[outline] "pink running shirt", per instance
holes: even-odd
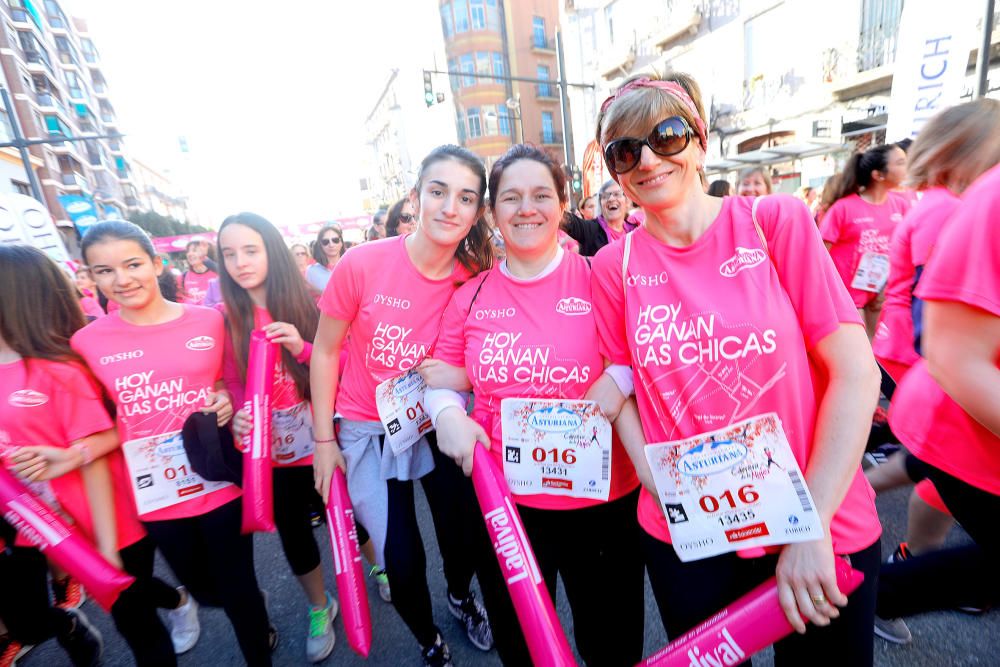
[[[947,188],[935,187],[925,191],[923,196],[904,217],[893,234],[890,246],[890,275],[880,321],[873,342],[873,349],[880,362],[891,362],[895,365],[908,367],[913,365],[919,358],[914,345],[914,330],[911,307],[916,268],[925,264],[939,233],[958,205],[960,200]],[[902,378],[894,377],[897,382]]]
[[[440,280],[429,280],[417,270],[406,251],[405,240],[409,236],[398,236],[364,244],[351,249],[337,264],[318,304],[321,312],[329,317],[350,322],[351,344],[348,348],[349,356],[337,394],[336,413],[347,419],[362,421],[379,421],[374,392],[379,383],[412,368],[431,353],[440,331],[440,317],[456,288],[471,277],[469,273],[456,259],[452,275]]]
[[[195,305],[201,305],[205,300],[211,280],[218,278],[218,274],[212,270],[207,270],[200,274],[189,270],[180,276],[178,283],[181,290],[180,296],[183,303]]]
[[[476,398],[472,417],[490,434],[492,455],[502,469],[501,401],[505,398],[553,398],[582,399],[589,388],[603,372],[591,299],[590,268],[585,258],[567,251],[553,272],[535,281],[522,282],[505,275],[498,266],[470,281],[456,292],[441,321],[441,334],[433,356],[455,366],[466,367]],[[634,490],[638,482],[633,466],[618,438],[613,435],[610,502]],[[604,501],[544,494],[518,495],[515,500],[520,504],[541,509],[575,509],[600,504]]]
[[[117,312],[95,321],[76,333],[71,340],[71,345],[84,359],[116,404],[119,436],[123,442],[180,431],[187,417],[205,404],[207,395],[221,376],[224,339],[223,316],[215,310],[198,306],[185,305],[181,317],[159,325],[139,326],[124,322]],[[139,515],[143,522],[200,516],[241,496],[238,486],[229,486],[207,494],[187,499],[178,504]],[[115,492],[132,493],[129,479],[118,478]]]
[[[904,378],[894,397],[889,416],[891,428],[911,452],[926,462],[976,487],[993,494],[1000,494],[1000,439],[967,414],[931,377],[924,360],[920,360]],[[978,179],[964,194],[960,205],[942,233],[915,295],[926,300],[962,303],[1000,318],[1000,239],[995,224],[1000,214],[1000,166],[995,166]]]
[[[881,205],[875,205],[867,202],[857,194],[852,194],[837,201],[828,209],[820,224],[820,231],[825,242],[832,244],[829,253],[857,308],[861,308],[876,297],[875,293],[854,289],[850,287],[862,256],[867,252],[889,254],[889,242],[895,227],[910,206],[902,196],[890,192],[886,201]]]
[[[104,407],[99,387],[88,371],[78,363],[30,359],[0,365],[0,459],[18,447],[33,445],[45,445],[68,448],[73,442],[113,428],[114,424]],[[61,507],[81,529],[87,538],[94,542],[93,523],[89,504],[81,473],[77,470],[52,480],[49,484]],[[133,507],[130,493],[122,494],[116,488],[114,500],[119,550],[140,540],[145,534]],[[116,478],[124,474],[125,467],[120,450],[107,456],[112,476]]]
[[[651,236],[645,226],[633,232],[624,297],[622,268],[625,243],[604,247],[594,259],[593,294],[602,353],[610,362],[634,367],[637,400],[645,435],[650,443],[687,438],[761,413],[777,412],[799,466],[807,473],[819,400],[826,382],[810,360],[807,352],[843,323],[860,324],[860,319],[802,201],[787,195],[768,195],[758,206],[758,220],[768,241],[766,252],[751,219],[752,197],[725,197],[718,217],[696,242],[685,248],[670,247]],[[830,528],[836,553],[852,553],[871,545],[881,533],[872,489],[859,467]],[[656,499],[643,489],[639,503],[639,522],[651,536],[670,543],[668,524]]]

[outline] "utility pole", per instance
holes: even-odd
[[[572,169],[575,165],[573,145],[573,136],[570,117],[569,102],[566,77],[565,73],[564,54],[561,31],[556,30],[555,34],[557,55],[558,75],[558,83],[560,91],[560,101],[562,121],[564,136],[564,157],[567,168]],[[572,178],[567,179],[568,201],[573,202]]]
[[[984,97],[988,91],[988,74],[990,58],[991,42],[993,27],[993,20],[995,8],[995,0],[985,0],[985,14],[983,20],[982,39],[977,57],[975,86],[973,95],[973,99]]]
[[[106,138],[111,139],[120,139],[126,135],[118,133],[107,135],[91,135],[79,137],[65,137],[45,139],[29,140],[25,139],[22,133],[19,121],[6,88],[0,87],[0,97],[11,126],[14,141],[8,142],[0,142],[0,148],[7,147],[14,147],[18,149],[29,183],[32,195],[36,200],[45,205],[44,196],[30,161],[30,157],[27,147],[32,145],[57,144],[68,141],[72,142]]]

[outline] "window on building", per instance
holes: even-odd
[[[495,31],[499,30],[500,21],[499,18],[499,13],[497,4],[497,0],[486,0],[486,9],[487,25],[489,29]]]
[[[459,75],[453,74],[449,76],[450,85],[453,91],[457,90],[462,85],[458,76]],[[459,72],[459,62],[457,58],[448,59],[448,68],[450,72]]]
[[[469,138],[476,138],[482,136],[482,128],[480,116],[480,112],[478,107],[474,107],[467,110],[467,118],[468,122]]]
[[[467,138],[467,130],[465,118],[460,111],[456,119],[456,126],[459,143],[464,145]]]
[[[511,136],[510,110],[504,105],[500,105],[498,108],[498,131],[500,135],[507,136]]]
[[[26,183],[12,179],[10,180],[11,184],[15,192],[24,195],[31,196],[31,191],[28,183]]]
[[[472,54],[464,54],[460,56],[460,67],[461,71],[467,74],[471,74],[475,72],[475,62]],[[463,87],[470,87],[476,85],[476,79],[472,76],[462,76],[462,83]]]
[[[866,71],[895,62],[899,24],[904,0],[863,0],[861,11],[861,27],[858,50],[858,71]]]
[[[550,79],[550,71],[548,66],[544,65],[537,65],[536,78],[546,80]],[[553,96],[551,84],[541,83],[538,86],[538,92],[539,96],[547,97],[551,97]]]
[[[544,111],[542,114],[542,142],[546,144],[556,143],[555,138],[555,130],[554,117],[552,112]]]
[[[494,78],[494,82],[502,84],[506,81],[501,77],[505,77],[505,70],[503,54],[498,52],[492,52],[492,62]]]
[[[484,105],[482,108],[482,115],[484,127],[484,134],[488,136],[494,136],[498,134],[498,122],[497,109],[496,105]]]
[[[532,20],[532,38],[534,47],[545,48],[546,46],[546,41],[545,22],[543,17],[534,16]]]
[[[13,137],[13,133],[9,118],[4,110],[0,110],[0,140],[7,142],[11,141]]]
[[[445,39],[449,39],[454,33],[454,27],[452,13],[452,7],[451,3],[446,3],[440,6],[440,11],[444,36]]]
[[[467,0],[454,0],[454,10],[455,32],[458,33],[467,32],[469,29],[469,18]]]
[[[469,0],[470,13],[471,19],[471,26],[472,30],[484,30],[487,24],[486,17],[485,0]]]
[[[491,54],[488,52],[478,52],[475,54],[476,60],[476,73],[487,76],[491,74]],[[477,79],[477,82],[487,82],[487,79]]]

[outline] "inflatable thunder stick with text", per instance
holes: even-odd
[[[271,449],[271,409],[275,364],[278,357],[278,346],[268,341],[263,331],[255,330],[251,332],[249,347],[244,408],[249,412],[252,426],[250,431],[242,440],[244,452],[242,514],[242,532],[274,531]]]
[[[505,479],[490,455],[480,443],[475,444],[472,480],[487,529],[532,659],[533,664],[560,667],[576,664],[564,632],[559,622],[550,596],[542,577]]]
[[[50,561],[68,573],[79,582],[102,608],[108,611],[117,599],[120,593],[134,582],[134,578],[120,571],[105,560],[89,541],[80,535],[48,506],[36,497],[8,471],[0,465],[0,510],[4,519],[16,529],[22,537],[42,551]]]
[[[353,508],[348,492],[345,476],[339,468],[335,468],[326,509],[327,523],[330,535],[337,587],[345,630],[351,649],[366,659],[371,649],[372,631],[369,606],[362,565]]]

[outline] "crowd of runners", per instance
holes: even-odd
[[[136,578],[109,610],[139,666],[170,666],[200,640],[199,606],[223,607],[247,665],[268,665],[281,633],[305,633],[306,661],[322,662],[335,650],[333,564],[322,560],[315,533],[337,468],[346,476],[362,551],[381,598],[396,608],[426,666],[451,665],[448,641],[466,641],[514,666],[532,661],[470,478],[479,442],[502,469],[550,596],[562,578],[579,654],[588,666],[634,665],[643,658],[645,572],[667,635],[674,640],[772,576],[792,634],[774,644],[777,665],[872,665],[875,635],[901,644],[912,640],[903,618],[934,609],[987,610],[1000,594],[1000,545],[995,527],[1000,501],[1000,233],[1000,102],[982,99],[943,110],[911,142],[875,146],[852,156],[824,189],[775,194],[766,168],[742,173],[735,188],[704,178],[707,132],[700,87],[689,76],[631,78],[603,103],[596,134],[612,179],[572,209],[563,170],[542,148],[516,144],[489,169],[469,150],[445,144],[424,157],[410,195],[378,215],[361,244],[348,250],[342,228],[327,224],[310,244],[287,241],[272,222],[250,212],[224,219],[214,244],[191,242],[184,273],[173,272],[141,229],[126,221],[102,221],[85,232],[75,276],[30,246],[0,245],[0,454],[4,468],[85,537],[109,564]],[[0,665],[10,665],[26,648],[56,637],[74,665],[99,665],[102,639],[81,609],[81,584],[33,545],[30,528],[6,512],[0,522]],[[253,535],[243,532],[238,448],[255,426],[246,399],[252,334],[259,330],[280,349],[271,396],[274,522],[306,611],[300,627],[275,627],[254,568]],[[885,562],[875,493],[913,483],[907,539]],[[425,383],[419,403],[432,429],[387,416],[386,382]],[[447,590],[430,591],[426,571],[428,538],[441,550]],[[440,594],[466,632],[446,638],[431,603]],[[421,535],[413,498],[417,481],[428,499],[435,535]],[[865,575],[861,586],[847,596],[837,587],[837,559]],[[956,522],[972,538],[966,547],[942,548]],[[153,567],[158,552],[173,577]]]

